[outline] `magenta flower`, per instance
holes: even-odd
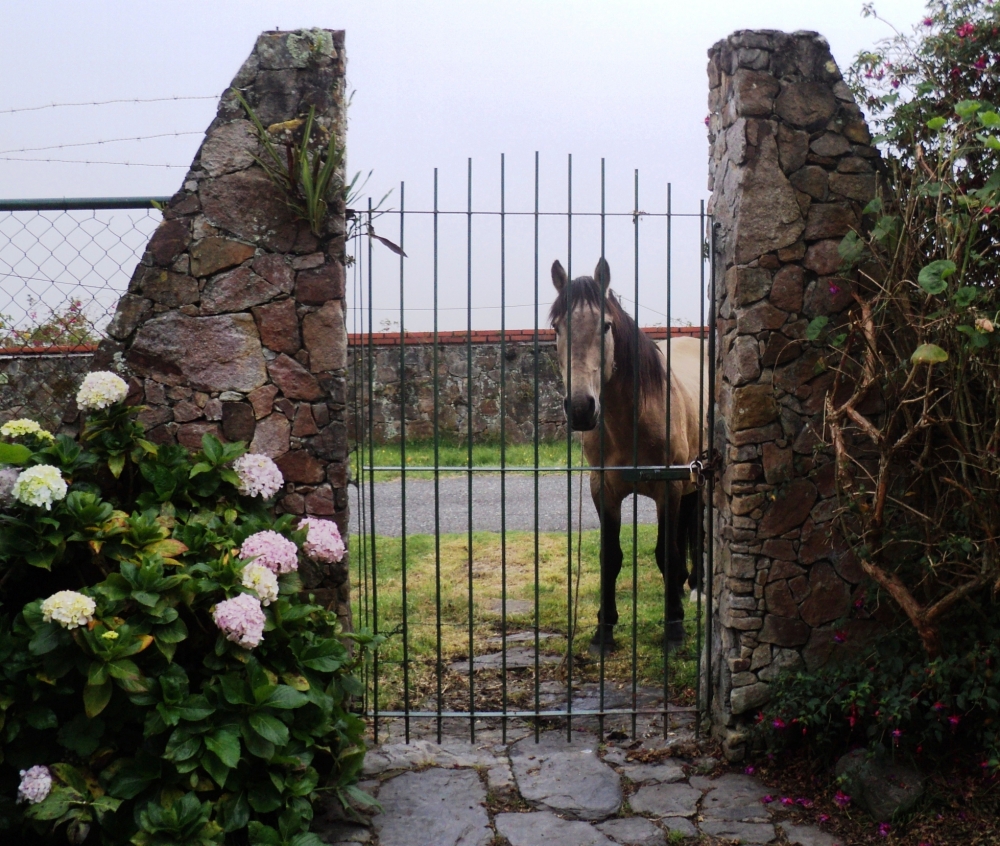
[[[938,712],[943,711],[945,707],[943,703],[937,700],[932,706],[933,710]]]
[[[234,598],[218,603],[213,612],[213,619],[217,626],[227,639],[249,649],[255,648],[261,642],[266,619],[258,598],[249,594],[240,594]]]
[[[755,772],[755,767],[751,765],[752,766],[747,766],[744,771],[746,775],[753,775]]]
[[[883,837],[887,837],[891,830],[891,826],[887,823],[883,822],[879,824],[878,830],[878,834]]]
[[[833,639],[836,643],[840,644],[845,642],[847,638],[846,631],[842,630],[836,630]]]
[[[766,805],[774,802],[774,798],[772,795],[768,794],[761,798],[761,803]]]
[[[855,610],[860,610],[864,607],[865,601],[865,596],[863,593],[859,598],[855,600],[854,605]]]
[[[928,27],[933,25],[934,23],[934,19],[930,17],[926,17],[928,18],[923,19],[923,25]]]
[[[817,816],[818,822],[823,823],[828,822],[830,818],[828,814],[822,813]]]
[[[974,65],[977,69],[982,70],[986,68],[987,64],[987,59],[985,55],[977,59]]]
[[[706,126],[710,126],[710,115],[706,115],[705,119],[704,117],[704,122]]]
[[[345,555],[346,549],[337,524],[332,521],[311,517],[306,517],[299,522],[298,528],[308,530],[307,538],[303,545],[303,550],[310,559],[319,563],[335,563],[341,561]]]
[[[805,808],[811,808],[814,804],[813,800],[803,797],[795,799],[795,803]]]
[[[899,88],[900,84],[900,80],[898,78],[894,78],[892,81],[891,86],[895,89]]]
[[[781,797],[780,801],[782,805],[787,806],[791,806],[795,804],[795,801],[790,797]]]
[[[780,718],[775,718],[772,723],[773,728],[777,730],[781,730],[786,728],[786,724],[784,720]]]
[[[831,296],[835,296],[840,293],[840,287],[835,284],[830,283],[828,290]]]
[[[851,797],[842,791],[838,790],[834,798],[834,802],[841,808],[846,808],[852,801]]]
[[[961,38],[965,38],[973,35],[975,31],[975,26],[971,23],[966,23],[956,27],[956,34]]]
[[[298,569],[298,550],[294,543],[276,532],[268,529],[249,536],[243,543],[239,551],[240,558],[245,560],[252,558],[258,563],[268,568],[277,575],[292,572]]]
[[[952,714],[948,718],[948,722],[953,728],[957,727],[960,721],[960,716]]]

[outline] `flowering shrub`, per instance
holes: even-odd
[[[332,563],[340,561],[344,556],[346,549],[337,526],[334,522],[317,518],[308,517],[301,520],[298,527],[307,531],[307,536],[302,549],[310,559],[318,563]]]
[[[956,647],[951,655],[927,661],[923,656],[912,632],[906,630],[882,637],[869,651],[815,671],[784,674],[774,685],[772,700],[759,716],[755,731],[771,749],[806,744],[814,755],[832,758],[859,744],[881,745],[895,753],[925,759],[972,754],[974,764],[991,773],[1000,768],[1000,728],[995,717],[1000,709],[1000,629],[986,624],[972,627],[971,638],[964,640],[958,632],[946,632]]]
[[[149,444],[114,374],[91,374],[77,400],[90,411],[79,439],[42,436],[25,420],[1,428],[0,460],[17,466],[0,471],[0,488],[10,486],[0,512],[0,842],[104,843],[108,846],[241,843],[307,846],[321,842],[308,831],[319,791],[364,802],[367,797],[353,786],[364,760],[363,722],[348,710],[350,697],[364,692],[354,673],[366,658],[374,639],[340,632],[334,613],[312,603],[297,571],[299,550],[309,534],[287,515],[274,519],[267,501],[283,484],[274,462],[206,434],[196,455],[179,446]]]

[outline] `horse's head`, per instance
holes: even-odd
[[[595,269],[594,276],[578,277],[571,282],[558,259],[552,266],[552,279],[558,295],[550,311],[549,320],[556,333],[558,355],[564,386],[569,386],[563,401],[567,416],[573,430],[586,431],[596,428],[600,413],[601,386],[613,375],[615,357],[613,325],[619,310],[617,303],[609,288],[610,268],[602,256]]]

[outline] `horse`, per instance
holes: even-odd
[[[583,454],[590,468],[590,490],[601,525],[601,592],[598,625],[589,648],[594,655],[615,649],[614,628],[618,620],[615,585],[624,560],[620,542],[622,500],[630,493],[651,497],[656,503],[658,519],[656,563],[665,581],[667,600],[664,646],[668,650],[684,644],[682,593],[687,575],[686,554],[694,545],[699,526],[696,488],[689,481],[626,481],[619,470],[602,470],[602,430],[604,467],[689,465],[699,452],[699,380],[705,371],[701,343],[696,338],[677,338],[670,341],[670,436],[667,440],[666,361],[667,341],[657,343],[639,329],[610,289],[610,267],[603,257],[598,261],[593,277],[582,276],[571,281],[557,259],[550,270],[557,295],[548,317],[556,335],[558,359],[564,386],[571,386],[563,401],[570,429],[582,432]]]

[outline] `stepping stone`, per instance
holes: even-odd
[[[741,822],[732,820],[706,819],[699,824],[702,833],[718,838],[729,841],[735,840],[742,844],[767,844],[776,838],[774,826],[770,824]]]
[[[372,838],[371,830],[364,826],[346,822],[340,822],[325,826],[320,820],[319,824],[314,823],[313,830],[320,835],[324,842],[333,846],[348,846],[348,844],[361,844],[368,843]]]
[[[379,792],[379,801],[383,809],[372,821],[380,846],[486,846],[492,842],[493,836],[485,806],[486,794],[476,771],[433,768],[418,772],[407,772],[384,783]]]
[[[838,840],[832,835],[814,826],[806,825],[800,825],[785,822],[777,824],[790,845],[795,846],[837,846]]]
[[[700,791],[686,784],[655,784],[643,786],[630,798],[630,806],[635,813],[657,817],[691,816],[696,813],[698,803],[702,795]]]
[[[675,763],[662,763],[664,764],[646,765],[642,764],[634,765],[626,764],[622,766],[622,775],[637,783],[673,783],[685,780],[685,773],[683,767]]]
[[[690,784],[695,788],[709,791],[702,802],[701,813],[706,819],[749,822],[767,822],[770,818],[765,806],[759,800],[769,792],[759,781],[747,775],[727,773],[714,780],[703,777],[691,777]]]
[[[664,846],[666,839],[664,832],[650,821],[642,817],[631,817],[610,820],[596,825],[599,830],[624,846]]]
[[[464,767],[493,766],[496,762],[495,756],[489,752],[467,742],[450,741],[441,745],[425,740],[415,740],[410,743],[389,743],[377,746],[369,750],[366,755],[363,767],[364,775],[376,775],[385,771],[401,769],[413,769],[429,766],[439,766],[451,768]]]
[[[508,648],[506,652],[506,666],[507,670],[516,669],[533,668],[535,664],[535,652],[533,644],[531,646]],[[473,665],[476,670],[492,669],[502,670],[504,666],[503,659],[503,651],[474,657]],[[540,666],[553,665],[561,663],[561,656],[539,653],[538,662]],[[469,661],[463,661],[450,664],[450,669],[456,672],[467,675],[469,671]]]
[[[536,634],[532,631],[521,631],[523,632],[508,633],[506,639],[507,643],[516,643],[523,642],[534,643]],[[548,639],[557,638],[563,636],[550,632],[539,632],[538,637],[539,643]],[[497,644],[502,643],[504,639],[502,635],[496,635],[486,639],[486,643]]]
[[[525,615],[533,613],[534,609],[534,603],[529,600],[520,600],[507,598],[505,603],[499,599],[489,601],[486,607],[487,612],[502,616],[504,604],[506,605],[506,615]]]
[[[510,760],[521,797],[534,806],[584,820],[602,820],[617,813],[623,801],[619,775],[597,756],[598,737],[587,733],[574,734],[573,743],[567,743],[563,732],[545,732],[537,743],[529,736],[510,747]]]
[[[507,839],[511,846],[538,846],[543,843],[547,846],[615,846],[615,843],[589,823],[563,820],[550,812],[543,811],[520,814],[510,813],[498,814],[495,818],[496,832]]]
[[[688,838],[698,837],[699,833],[697,829],[691,821],[683,817],[668,817],[661,820],[664,827],[671,833],[677,832],[680,836]]]

